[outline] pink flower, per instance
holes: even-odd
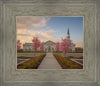
[[[62,39],[61,46],[61,50],[65,53],[69,52],[70,51],[71,41],[67,39]]]
[[[20,40],[17,40],[17,51],[19,51],[21,47],[21,45]]]
[[[60,46],[59,42],[57,42],[55,48],[56,51],[59,51],[60,50]]]
[[[40,51],[44,51],[44,44],[43,41],[40,45]]]
[[[33,45],[33,50],[36,51],[38,50],[36,49],[40,46],[40,42],[38,38],[39,37],[33,37],[33,41],[32,39],[33,44],[32,47]]]

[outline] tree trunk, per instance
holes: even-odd
[[[66,56],[66,51],[64,54],[65,58]]]
[[[34,56],[36,56],[35,52],[34,51]]]
[[[63,55],[64,53],[64,58],[66,56],[66,52],[64,50]]]
[[[66,58],[66,51],[65,49],[64,55]]]

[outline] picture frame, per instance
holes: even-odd
[[[18,85],[43,85],[88,85],[100,85],[99,78],[100,71],[99,68],[100,67],[99,60],[99,18],[99,6],[97,1],[76,1],[78,2],[72,1],[51,1],[53,2],[47,1],[2,1],[2,11],[1,9],[2,14],[1,21],[2,19],[1,26],[2,24],[1,31],[1,71],[2,74],[1,79],[3,81],[1,81],[3,85],[11,85],[9,84]],[[84,65],[82,70],[78,69],[67,69],[61,70],[55,69],[46,69],[48,70],[42,69],[37,70],[33,69],[28,70],[26,69],[16,69],[16,59],[17,55],[16,46],[16,16],[83,16],[84,18],[84,39],[83,37],[84,43],[84,50],[83,54],[84,58]]]

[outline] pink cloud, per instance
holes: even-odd
[[[43,42],[50,40],[55,42],[59,40],[55,37],[54,32],[56,32],[52,30],[44,31],[33,31],[26,29],[18,29],[17,32],[17,39],[22,40],[26,40],[28,42],[32,42],[32,38],[35,36],[39,37],[39,39]]]
[[[83,43],[80,41],[74,42],[76,44],[75,47],[79,47],[83,48]]]
[[[49,19],[50,21],[50,18],[42,17],[17,17],[17,29],[25,29],[25,28],[29,29],[30,26],[35,27],[42,27],[46,26],[46,25],[48,21]]]
[[[49,26],[47,29],[49,28],[50,29],[45,31],[39,30],[41,31],[37,30],[34,30],[34,31],[29,28],[32,27],[42,27],[46,26],[47,22],[51,19],[47,17],[17,17],[17,39],[21,40],[25,40],[27,42],[31,42],[32,41],[32,37],[34,36],[38,36],[40,40],[45,42],[46,41],[50,40],[53,41],[57,41],[57,39],[54,34],[55,30],[54,32],[52,29],[51,30]]]

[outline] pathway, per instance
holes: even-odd
[[[53,55],[52,53],[46,53],[46,55],[38,68],[39,69],[62,69],[60,65],[56,59]]]

